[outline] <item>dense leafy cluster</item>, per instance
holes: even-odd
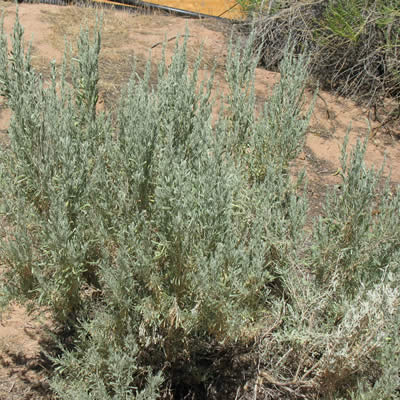
[[[97,31],[91,43],[87,30],[81,31],[77,57],[65,60],[59,73],[54,64],[49,84],[33,68],[23,42],[23,29],[16,19],[10,55],[2,26],[0,37],[0,92],[13,112],[9,131],[10,145],[1,147],[1,187],[4,222],[1,256],[6,268],[2,290],[5,298],[32,301],[51,310],[56,321],[70,329],[73,345],[61,345],[61,355],[54,359],[56,373],[51,385],[60,399],[79,399],[236,398],[327,398],[331,396],[358,399],[397,398],[399,387],[399,330],[400,191],[392,194],[388,184],[380,191],[381,173],[367,169],[364,163],[365,143],[342,155],[343,184],[328,194],[323,214],[306,230],[307,203],[304,174],[294,181],[288,173],[291,162],[302,149],[310,114],[303,102],[309,60],[287,47],[280,68],[282,77],[262,111],[255,116],[254,71],[258,61],[251,51],[255,38],[251,36],[245,50],[232,45],[225,71],[230,93],[218,101],[212,96],[213,78],[199,79],[200,58],[190,69],[186,57],[186,43],[177,46],[171,65],[159,63],[157,85],[149,85],[150,63],[144,78],[134,73],[123,94],[116,117],[96,110],[100,35]]]

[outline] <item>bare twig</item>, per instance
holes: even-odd
[[[380,123],[379,125],[372,129],[370,136],[371,137],[375,137],[379,129],[383,128],[384,127],[391,122],[398,121],[400,118],[400,105],[399,107],[390,113],[389,114],[385,119],[385,120]]]
[[[276,386],[288,388],[292,386],[305,387],[312,387],[314,386],[312,382],[310,381],[297,380],[295,379],[287,381],[279,380],[277,379],[268,372],[266,371],[260,371],[259,376],[264,380],[270,384],[272,384]]]
[[[151,48],[152,49],[164,43],[167,43],[179,37],[181,35],[176,35],[170,38],[165,41],[161,41],[156,43],[157,44],[152,45]],[[187,37],[192,37],[192,35],[187,35]],[[182,36],[184,36],[183,34]]]
[[[15,381],[14,381],[11,386],[8,392],[11,393],[15,386]]]
[[[325,99],[318,93],[317,92],[317,96],[324,102],[326,109],[327,116],[330,121],[331,118],[328,105]]]

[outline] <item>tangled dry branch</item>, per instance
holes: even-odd
[[[312,55],[311,66],[314,77],[322,88],[333,90],[344,96],[351,96],[372,106],[380,105],[385,97],[395,98],[397,105],[400,98],[400,15],[396,5],[389,0],[352,0],[354,8],[340,0],[317,0],[309,2],[295,1],[288,6],[279,6],[269,14],[261,16],[248,24],[257,31],[258,44],[262,49],[262,63],[269,69],[276,69],[282,59],[283,51],[290,37],[296,44],[296,52],[301,53],[307,50]]]

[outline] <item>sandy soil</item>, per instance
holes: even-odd
[[[46,360],[41,351],[41,346],[46,339],[47,335],[45,332],[46,324],[49,323],[44,314],[29,315],[24,307],[14,305],[6,312],[1,315],[0,326],[0,400],[50,399],[49,387],[46,381]]]
[[[198,21],[155,15],[138,16],[108,10],[104,15],[103,40],[100,67],[102,79],[100,83],[102,107],[113,106],[120,87],[129,78],[132,55],[138,58],[138,68],[144,68],[144,62],[151,51],[154,63],[161,57],[161,47],[158,43],[184,33],[187,27],[190,31],[188,55],[194,58],[202,42],[205,58],[202,67],[202,73],[206,73],[216,57],[218,63],[217,86],[222,91],[226,90],[222,70],[226,54],[226,47],[229,34],[226,25],[212,21]],[[360,107],[354,102],[325,92],[319,92],[304,151],[292,166],[294,175],[302,168],[306,169],[310,182],[311,213],[317,213],[327,185],[337,183],[339,178],[335,173],[339,166],[340,148],[351,123],[350,145],[354,145],[357,139],[368,135],[368,126],[379,127],[379,121],[373,121],[371,110]],[[40,314],[28,315],[25,309],[15,305],[2,315],[0,327],[0,400],[27,399],[49,399],[44,369],[45,358],[40,352],[40,341],[45,339],[45,319],[40,319]],[[33,64],[46,76],[49,71],[48,62],[53,59],[60,63],[63,54],[64,38],[72,42],[79,32],[79,26],[85,21],[93,25],[94,11],[90,9],[24,4],[19,6],[20,19],[25,29],[26,39],[33,39]],[[391,126],[391,130],[377,129],[369,142],[366,161],[369,166],[379,168],[386,152],[387,161],[385,175],[391,170],[393,184],[400,184],[400,126]],[[279,78],[279,74],[257,68],[256,94],[259,105],[264,101]],[[0,143],[7,143],[7,128],[11,114],[0,98]],[[5,31],[11,33],[15,15],[15,6],[11,3],[0,2],[0,8],[5,7]],[[167,48],[167,57],[171,57],[174,47],[174,41],[169,41]]]

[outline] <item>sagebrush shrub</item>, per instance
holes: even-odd
[[[342,161],[342,185],[328,195],[326,205],[311,234],[304,229],[307,214],[306,181],[303,173],[296,182],[289,175],[289,165],[303,147],[310,113],[303,102],[309,57],[295,57],[292,46],[287,46],[281,68],[281,79],[259,116],[255,115],[254,74],[258,55],[252,53],[253,35],[244,50],[232,45],[225,70],[229,93],[223,99],[217,119],[213,119],[213,76],[199,80],[200,58],[191,66],[186,59],[186,42],[177,46],[170,66],[160,61],[157,84],[150,86],[150,62],[143,78],[133,72],[115,116],[96,112],[100,34],[96,31],[91,42],[87,30],[81,32],[77,55],[71,60],[65,59],[60,76],[54,64],[49,85],[32,67],[22,39],[23,31],[17,18],[14,30],[12,58],[7,53],[6,35],[0,30],[0,90],[14,114],[9,130],[10,144],[1,148],[1,185],[6,226],[0,252],[6,266],[4,292],[8,299],[30,300],[51,310],[56,320],[73,332],[73,346],[60,345],[61,355],[53,358],[56,373],[51,386],[62,399],[148,399],[191,396],[195,398],[305,398],[340,396],[371,399],[372,393],[395,394],[399,384],[387,383],[399,372],[396,352],[398,324],[399,192],[391,193],[388,186],[379,193],[380,174],[364,167],[365,145],[358,144],[349,156],[344,146]]]

